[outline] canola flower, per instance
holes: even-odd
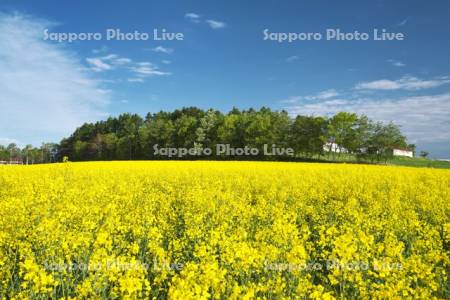
[[[0,299],[321,299],[448,299],[450,295],[450,171],[442,170],[356,165],[249,162],[99,162],[22,166],[0,166]]]

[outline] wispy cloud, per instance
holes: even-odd
[[[185,14],[185,18],[194,23],[199,23],[200,21],[200,15],[195,13],[194,13],[190,12],[192,13],[187,13]]]
[[[158,46],[152,49],[151,50],[155,52],[169,54],[173,53],[174,49],[170,48],[167,48],[162,46]]]
[[[87,58],[86,60],[89,65],[91,70],[97,72],[108,71],[113,70],[117,70],[131,73],[131,77],[126,80],[129,82],[136,83],[140,83],[144,82],[146,77],[159,76],[166,76],[172,74],[169,72],[159,70],[159,67],[150,62],[134,62],[132,59],[118,56],[117,54],[109,54],[101,57]],[[165,50],[157,50],[160,51],[167,51],[169,49],[163,48]]]
[[[114,60],[113,63],[114,64],[121,65],[128,64],[132,62],[132,60],[128,58],[118,58]]]
[[[105,56],[100,57],[86,58],[87,63],[89,64],[92,70],[98,72],[111,70],[116,66],[118,66],[132,63],[132,60],[128,58],[120,57],[118,55],[114,54],[110,54]]]
[[[107,52],[109,49],[107,46],[103,45],[102,47],[98,48],[92,50],[92,53],[96,54],[103,53]]]
[[[312,96],[308,96],[307,99],[310,100],[323,100],[333,98],[339,95],[339,93],[334,89],[330,89],[318,93],[318,94]]]
[[[410,18],[411,17],[408,17],[404,19],[395,25],[400,27],[402,26],[405,26],[408,22]]]
[[[340,94],[334,89],[329,89],[320,92],[316,94],[304,96],[292,96],[286,99],[279,101],[279,103],[297,103],[306,100],[311,101],[324,100],[333,98],[338,96]]]
[[[161,71],[156,68],[143,66],[144,67],[134,67],[132,68],[133,72],[139,75],[151,76],[155,76],[170,75],[170,73],[168,72]]]
[[[204,22],[209,25],[210,28],[215,29],[221,29],[226,27],[227,25],[225,22],[212,19],[206,19]],[[202,17],[199,14],[191,12],[185,14],[185,18],[191,22],[199,24],[199,23],[203,23]]]
[[[226,23],[220,21],[209,19],[207,20],[206,21],[211,28],[214,29],[219,29],[224,28],[226,27]]]
[[[383,79],[369,82],[365,82],[359,83],[355,86],[355,89],[360,90],[417,90],[433,88],[446,84],[450,83],[450,79],[447,77],[443,77],[427,80],[420,79],[416,77],[410,76],[405,76],[397,80]]]
[[[297,103],[304,99],[304,97],[302,96],[290,96],[289,98],[280,100],[277,102],[284,104],[282,103],[289,104]]]
[[[397,60],[392,59],[388,59],[387,62],[396,67],[403,67],[407,65],[402,62]]]
[[[49,22],[20,14],[0,14],[0,88],[1,92],[0,127],[0,137],[14,139],[37,144],[43,141],[55,141],[71,132],[83,122],[97,120],[105,115],[105,111],[110,100],[110,93],[105,93],[99,82],[90,74],[75,55],[64,48],[54,44],[48,43],[42,40],[42,33],[45,28],[52,27]]]
[[[299,57],[295,55],[293,56],[289,56],[291,57],[286,58],[286,62],[290,63],[295,61],[299,59]]]
[[[105,62],[100,58],[86,58],[87,63],[90,65],[92,70],[98,72],[109,70],[113,69],[112,68],[112,66]]]
[[[139,62],[134,66],[130,68],[131,72],[133,73],[133,77],[129,78],[128,79],[129,82],[137,82],[141,83],[144,82],[144,78],[148,77],[157,76],[167,76],[172,74],[169,72],[162,71],[155,65],[149,62]]]
[[[144,81],[144,79],[142,78],[128,78],[127,81],[133,83],[137,83],[135,82],[139,83],[143,83]]]

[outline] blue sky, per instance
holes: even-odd
[[[286,109],[291,115],[302,114],[327,115],[343,110],[365,114],[374,119],[399,123],[411,142],[432,153],[434,157],[450,158],[450,2],[444,1],[334,1],[75,1],[62,4],[57,1],[4,1],[0,2],[0,137],[0,144],[15,141],[21,144],[32,143],[37,145],[42,141],[58,141],[86,121],[93,121],[126,112],[146,113],[189,106],[210,107],[226,111],[235,106],[241,108],[268,106],[275,109]],[[152,34],[154,29],[183,33],[184,41],[118,41],[96,40],[67,43],[44,40],[44,30],[53,33],[105,32],[108,28],[116,28],[124,32],[140,31]],[[323,32],[340,27],[342,32],[368,32],[371,36],[374,29],[405,34],[404,41],[338,41],[334,40],[279,42],[264,39],[263,31],[276,32]]]

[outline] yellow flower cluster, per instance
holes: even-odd
[[[357,165],[254,162],[162,162],[100,162],[21,166],[0,166],[0,299],[79,299],[226,299],[336,299],[348,298],[377,299],[448,299],[450,295],[449,281],[450,261],[450,171],[442,170]]]

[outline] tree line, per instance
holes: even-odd
[[[57,162],[58,160],[58,149],[59,145],[55,143],[44,143],[39,147],[34,147],[30,144],[25,146],[26,147],[21,148],[15,143],[11,143],[6,146],[0,145],[0,162],[4,162],[11,163],[9,162],[28,164],[46,163]]]
[[[374,121],[363,115],[359,116],[353,113],[340,112],[331,117],[313,116],[298,116],[291,118],[286,111],[274,111],[268,108],[241,110],[234,108],[226,114],[214,109],[204,110],[194,107],[188,107],[168,112],[162,111],[155,113],[149,113],[143,118],[137,114],[126,113],[94,123],[85,123],[52,149],[32,156],[39,163],[44,152],[47,160],[61,160],[66,157],[73,161],[104,160],[128,160],[163,159],[164,157],[154,155],[153,146],[177,148],[214,148],[218,144],[229,144],[233,147],[252,147],[261,149],[265,144],[294,149],[296,158],[318,159],[322,158],[335,159],[343,153],[352,153],[358,160],[371,161],[385,161],[391,158],[393,148],[413,148],[415,145],[408,145],[405,137],[398,126],[393,123],[386,124]],[[214,153],[209,159],[222,159],[225,157],[217,157]],[[267,159],[267,157],[256,157],[256,159]],[[334,147],[323,147],[328,144]]]

